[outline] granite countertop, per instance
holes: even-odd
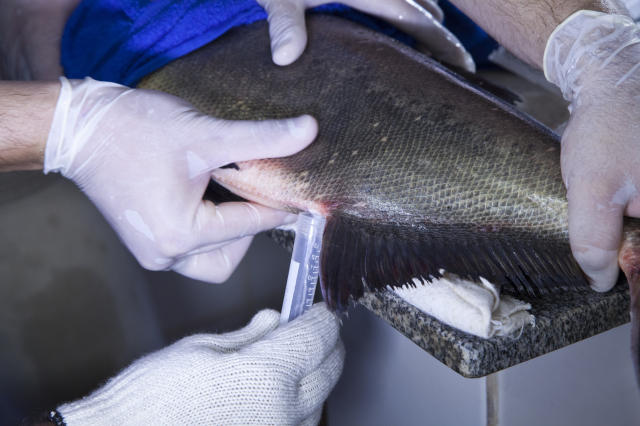
[[[613,289],[606,293],[598,293],[589,289],[552,293],[537,298],[517,297],[533,306],[530,311],[535,317],[535,326],[526,325],[521,334],[513,336],[502,336],[485,339],[463,332],[444,323],[418,309],[389,290],[365,294],[358,302],[384,320],[427,352],[462,376],[472,378],[484,376],[561,348],[629,322],[629,292],[627,283],[622,278]],[[272,230],[269,235],[279,244],[291,252],[293,244],[293,233]]]
[[[609,293],[599,293],[589,290],[552,294],[534,299],[520,298],[532,304],[531,312],[535,317],[535,326],[526,326],[520,335],[485,339],[460,331],[437,320],[402,299],[390,290],[367,294],[359,302],[437,359],[463,376],[471,378],[484,376],[558,349],[623,324],[629,321],[629,290],[626,282],[619,282]]]

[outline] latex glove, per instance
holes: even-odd
[[[314,118],[304,116],[294,119],[256,122],[219,120],[198,112],[187,101],[159,92],[128,88],[120,85],[92,80],[71,81],[61,78],[62,86],[45,151],[44,172],[58,171],[73,181],[89,196],[142,266],[154,270],[173,270],[192,278],[213,282],[221,282],[227,279],[246,251],[253,235],[261,231],[295,221],[295,216],[251,203],[227,203],[216,205],[202,199],[213,169],[232,162],[291,155],[309,144],[318,132]]]
[[[619,271],[617,257],[621,242],[623,214],[633,217],[640,217],[640,199],[637,189],[640,178],[640,35],[635,23],[628,17],[581,10],[564,21],[549,38],[544,55],[544,66],[546,78],[560,87],[566,99],[570,101],[571,119],[562,137],[562,174],[568,192],[569,212],[569,231],[572,250],[577,261],[592,281],[592,287],[599,291],[606,291],[614,285]]]
[[[316,304],[308,313],[278,328],[279,314],[271,309],[258,312],[245,328],[235,332],[219,335],[196,335],[185,338],[166,348],[138,360],[95,392],[79,401],[63,405],[57,409],[67,425],[102,425],[195,424],[238,425],[261,424],[280,425],[317,424],[320,418],[323,404],[341,374],[344,358],[344,347],[339,338],[339,327],[336,317],[326,309],[325,304]]]
[[[438,59],[472,72],[475,72],[475,65],[471,56],[464,48],[456,37],[442,25],[443,13],[435,0],[340,0],[341,3],[385,20],[413,37]],[[307,42],[304,13],[305,9],[335,2],[335,0],[256,0],[267,11],[273,60],[277,65],[290,65],[302,54]]]

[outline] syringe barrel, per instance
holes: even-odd
[[[305,312],[312,305],[319,272],[319,266],[323,232],[326,220],[323,216],[304,212],[299,214],[296,224],[296,233],[283,305],[280,322],[285,324]]]

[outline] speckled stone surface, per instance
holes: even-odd
[[[521,298],[532,305],[531,313],[535,316],[535,326],[526,326],[520,335],[509,337],[496,337],[485,339],[466,333],[445,324],[408,303],[389,290],[366,294],[359,302],[438,360],[465,377],[481,377],[553,351],[623,324],[629,321],[629,292],[626,282],[619,282],[609,293],[597,293],[588,289],[582,291],[560,292],[533,299]],[[270,235],[277,243],[291,251],[293,244],[293,233],[272,230]]]
[[[419,310],[390,291],[368,294],[359,302],[393,326],[419,346],[443,363],[465,377],[481,377],[566,346],[623,324],[629,321],[629,296],[627,284],[622,281],[611,291],[604,294],[594,292],[590,290],[585,291],[555,294],[536,299],[524,299],[532,305],[531,313],[537,318],[535,326],[526,326],[519,336],[484,339],[460,331],[443,323]]]

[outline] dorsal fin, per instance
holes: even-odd
[[[345,310],[351,300],[356,300],[363,295],[365,289],[375,290],[408,284],[415,278],[427,281],[441,276],[441,269],[454,273],[462,277],[476,280],[481,276],[500,286],[509,293],[536,297],[557,289],[588,288],[586,278],[572,256],[569,245],[556,240],[544,239],[520,230],[503,229],[487,231],[464,225],[425,224],[411,228],[404,225],[382,225],[340,216],[328,217],[323,240],[320,281],[324,298],[329,306],[340,311]]]

